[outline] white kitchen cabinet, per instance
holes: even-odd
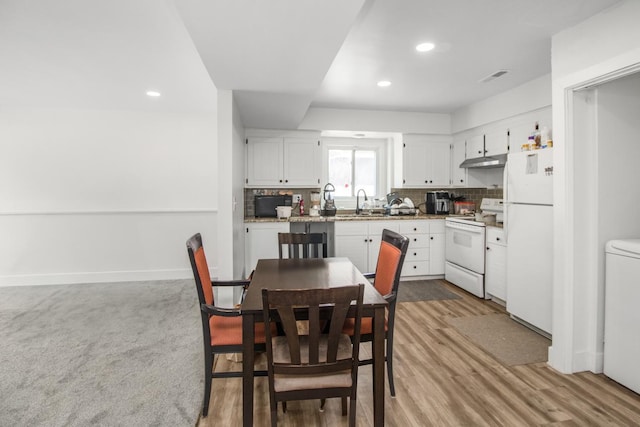
[[[485,135],[484,150],[485,156],[492,156],[504,154],[507,154],[509,150],[509,140],[508,136],[509,132],[507,129],[501,129],[496,131],[488,132]]]
[[[467,138],[466,143],[466,158],[469,159],[481,157],[484,157],[484,145],[485,139],[484,134],[480,134]]]
[[[452,145],[451,158],[451,184],[454,186],[467,186],[467,168],[461,168],[460,165],[466,158],[466,141],[463,139],[454,140]]]
[[[399,233],[409,238],[409,246],[406,254],[402,271],[402,277],[423,276],[429,274],[429,221],[400,221],[399,228]]]
[[[503,229],[495,227],[486,227],[486,234],[485,281],[485,292],[488,298],[496,298],[502,302],[506,302],[507,298],[506,271],[506,266],[507,246]]]
[[[254,270],[259,259],[273,259],[279,257],[278,248],[278,233],[283,232],[289,232],[289,222],[266,222],[264,223],[245,223],[245,274],[248,275]]]
[[[321,155],[320,143],[317,138],[271,137],[265,138],[253,137],[247,139],[247,174],[246,185],[250,187],[315,187],[320,185]]]
[[[350,259],[362,273],[375,273],[381,240],[382,232],[384,228],[399,232],[398,221],[378,221],[364,220],[362,221],[339,221],[335,223],[335,255],[338,257],[346,257]]]
[[[404,135],[403,140],[403,187],[448,186],[450,183],[450,167],[451,145],[450,138],[446,137],[439,137],[424,135]]]
[[[445,271],[445,227],[444,220],[429,220],[429,275],[443,275]]]

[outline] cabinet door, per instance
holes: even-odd
[[[279,186],[283,185],[283,145],[282,138],[249,138],[247,150],[247,185],[252,186]]]
[[[427,171],[427,161],[430,149],[427,141],[405,137],[403,147],[403,185],[406,187],[416,186],[421,187],[428,184]]]
[[[509,150],[509,145],[508,132],[505,128],[505,130],[500,130],[488,133],[485,136],[485,155],[490,156],[503,154],[507,154]]]
[[[445,266],[445,233],[432,233],[429,237],[429,275],[439,275],[444,274]]]
[[[489,295],[495,297],[503,301],[507,302],[506,269],[506,248],[505,246],[492,243],[488,243],[486,249],[485,291]]]
[[[466,140],[466,158],[476,158],[484,156],[484,135],[477,135],[472,137],[471,137]]]
[[[465,149],[466,141],[462,139],[463,140],[454,141],[451,154],[452,161],[451,164],[451,169],[452,185],[457,186],[465,186],[467,183],[467,168],[461,168],[460,165],[465,159],[466,154]]]
[[[427,185],[440,186],[450,185],[450,144],[447,142],[434,142],[429,144],[429,158],[427,164],[430,164],[430,169],[427,169],[429,183]]]
[[[362,235],[343,235],[335,234],[335,253],[336,257],[348,257],[354,265],[363,273],[368,273],[368,266],[369,262],[368,255],[368,246],[369,248],[368,236]]]
[[[289,223],[273,223],[245,223],[245,231],[246,235],[245,242],[245,275],[249,275],[254,269],[259,259],[273,259],[279,257],[278,248],[278,238],[277,236],[279,232],[289,232]]]
[[[284,138],[284,143],[283,147],[284,155],[283,174],[284,184],[288,186],[318,186],[320,183],[320,174],[321,152],[319,140],[306,138]]]

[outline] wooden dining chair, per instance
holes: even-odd
[[[278,247],[280,259],[287,258],[327,258],[327,235],[324,231],[323,233],[278,233]],[[285,256],[284,248],[286,247],[288,256]]]
[[[242,371],[224,372],[214,372],[214,362],[216,354],[233,353],[242,353],[242,318],[239,309],[215,306],[213,287],[218,286],[248,287],[250,282],[245,280],[225,281],[212,281],[210,276],[201,236],[199,232],[187,240],[187,249],[193,272],[200,305],[204,346],[204,391],[203,416],[207,417],[211,391],[212,379],[217,378],[242,377]],[[265,332],[263,323],[255,323],[255,351],[266,351]],[[267,371],[254,371],[254,376],[267,376]]]
[[[387,314],[385,321],[385,333],[386,343],[385,358],[391,396],[395,396],[395,390],[393,378],[393,347],[395,312],[399,285],[402,268],[409,243],[409,238],[384,228],[375,274],[365,274],[365,277],[374,279],[374,286],[388,303]],[[373,340],[373,325],[372,318],[367,317],[362,320],[361,335],[361,342],[369,342]],[[346,320],[344,332],[352,336],[356,333],[350,318]],[[360,360],[360,365],[372,364],[372,359]]]
[[[266,332],[271,419],[271,425],[275,427],[277,423],[277,402],[283,402],[283,409],[286,413],[286,401],[320,399],[323,409],[326,397],[342,397],[342,414],[347,416],[347,396],[350,400],[349,411],[349,426],[355,426],[359,344],[363,305],[364,284],[352,286],[298,290],[277,290],[262,289],[263,315],[265,326],[277,320],[283,324],[284,335],[274,336],[270,328]],[[355,307],[355,315],[352,322],[354,335],[352,339],[341,331],[351,307]],[[308,320],[308,328],[299,328],[296,319],[300,316]],[[322,319],[330,319],[331,326],[328,332],[324,330]]]

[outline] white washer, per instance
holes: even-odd
[[[640,259],[640,239],[629,239],[627,240],[613,240],[607,243],[605,249],[606,268],[605,279],[605,313],[604,374],[614,380],[640,394]]]

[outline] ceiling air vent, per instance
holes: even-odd
[[[499,70],[482,79],[478,82],[485,83],[491,81],[508,73],[510,71],[508,70]]]

